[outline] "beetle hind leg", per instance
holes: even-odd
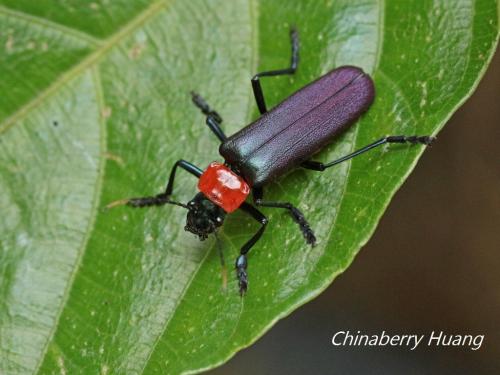
[[[297,69],[299,61],[299,38],[297,30],[295,27],[292,27],[290,31],[291,53],[291,58],[290,67],[284,69],[269,71],[258,73],[251,79],[252,87],[257,105],[261,114],[267,113],[267,109],[262,88],[260,82],[261,77],[269,76],[288,75],[294,74]]]
[[[377,147],[390,143],[408,143],[412,145],[416,145],[421,144],[421,145],[430,146],[435,139],[435,137],[431,136],[409,136],[400,135],[396,136],[388,136],[380,139],[368,145],[345,156],[330,162],[326,163],[319,162],[311,160],[304,161],[301,165],[303,168],[318,171],[323,171],[328,168],[353,158]]]

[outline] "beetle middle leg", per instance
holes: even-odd
[[[202,111],[202,113],[206,115],[206,124],[214,134],[218,137],[221,142],[224,142],[227,138],[223,131],[221,127],[222,119],[220,115],[209,106],[203,97],[196,93],[192,91],[191,94],[193,103]]]
[[[380,139],[352,153],[328,163],[324,163],[310,160],[305,161],[300,165],[304,168],[313,170],[318,171],[323,171],[328,168],[338,164],[344,161],[351,159],[372,149],[379,146],[383,145],[387,143],[402,143],[419,144],[423,144],[428,146],[434,141],[435,137],[429,136],[405,136],[401,135],[399,136],[388,136]]]
[[[107,205],[106,208],[112,208],[121,205],[127,205],[133,207],[140,207],[159,206],[167,204],[172,204],[187,208],[185,204],[170,200],[170,198],[173,191],[173,187],[177,168],[180,167],[196,177],[198,178],[202,175],[202,170],[187,161],[180,159],[175,164],[171,171],[168,183],[164,192],[153,196],[123,199],[115,201]]]
[[[257,206],[279,208],[287,209],[291,215],[294,221],[298,224],[303,235],[307,243],[314,246],[316,242],[316,238],[313,231],[310,226],[302,212],[297,208],[288,202],[279,202],[263,201],[263,190],[260,188],[254,188],[253,192],[253,196],[254,202]]]
[[[266,227],[268,220],[261,212],[251,205],[245,202],[239,208],[253,217],[253,218],[261,224],[261,226],[257,232],[244,244],[240,250],[240,254],[236,260],[235,265],[237,278],[239,283],[240,295],[242,295],[246,292],[248,284],[247,266],[248,266],[247,256],[246,255],[255,244],[259,240],[263,233]]]
[[[291,49],[291,62],[289,68],[258,73],[251,79],[252,87],[256,102],[259,110],[261,114],[267,113],[267,109],[260,81],[260,77],[270,76],[274,76],[290,74],[294,74],[298,66],[299,60],[299,38],[297,30],[293,27],[290,31]]]

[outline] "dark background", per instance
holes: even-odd
[[[237,374],[356,374],[360,373],[379,374],[500,374],[500,159],[499,155],[500,127],[500,55],[498,51],[477,90],[464,106],[457,111],[441,133],[433,147],[425,152],[415,170],[394,198],[371,240],[360,252],[351,266],[320,296],[281,321],[251,347],[240,352],[225,365],[209,373],[214,375]],[[429,334],[434,330],[452,334],[485,334],[481,349],[473,351],[465,347],[428,347],[422,343],[416,350],[381,347],[332,347],[331,336],[339,330],[361,331],[366,334],[379,334],[383,329],[390,334]]]

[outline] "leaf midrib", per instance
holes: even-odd
[[[152,4],[108,38],[102,41],[96,49],[72,68],[62,73],[53,83],[43,90],[33,99],[20,108],[0,124],[0,135],[5,132],[12,126],[27,115],[34,109],[40,105],[63,86],[89,68],[98,63],[101,59],[105,57],[109,50],[118,44],[146,22],[152,18],[158,15],[160,10],[165,7],[174,0],[158,0]]]
[[[257,73],[259,43],[258,4],[258,0],[249,0],[249,11],[251,23],[251,39],[252,43],[251,48],[251,72]],[[166,321],[163,329],[156,339],[145,361],[140,373],[144,373],[149,363],[151,357],[155,351],[159,342],[164,335],[177,310],[177,307],[167,321]],[[205,262],[215,246],[215,244],[212,244],[209,249],[207,249],[205,257],[201,261],[199,266],[195,271],[179,297],[178,302],[181,302],[188,290],[193,280]],[[247,107],[246,117],[246,121],[248,124],[251,120],[254,108],[253,99],[253,95],[249,95],[249,99]],[[242,298],[238,315],[232,335],[236,332],[241,319],[242,314],[244,310],[244,298]],[[250,90],[251,85],[248,85],[248,90]],[[220,363],[224,363],[223,359]]]

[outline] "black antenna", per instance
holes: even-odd
[[[221,242],[217,234],[217,232],[213,232],[216,239],[216,243],[220,260],[221,266],[221,271],[222,279],[223,289],[226,289],[227,285],[227,268],[226,268],[224,256]]]

